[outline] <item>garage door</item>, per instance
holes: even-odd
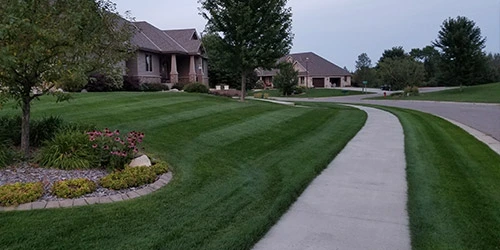
[[[325,79],[323,78],[313,78],[313,86],[317,88],[324,88],[325,86]]]

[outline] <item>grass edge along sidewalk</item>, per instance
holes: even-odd
[[[167,93],[88,93],[76,94],[71,102],[55,104],[53,98],[45,97],[33,106],[33,116],[60,114],[64,120],[93,122],[100,127],[108,127],[125,131],[139,129],[146,134],[144,145],[147,151],[170,164],[174,173],[174,178],[170,184],[152,194],[129,201],[75,208],[0,213],[0,245],[2,249],[249,249],[257,242],[288,208],[315,176],[319,174],[365,123],[366,116],[362,111],[338,106],[327,109],[318,108],[304,109],[251,101],[241,103],[230,99],[197,94]],[[13,113],[19,110],[3,109],[1,113]]]
[[[497,249],[499,245],[500,231],[500,156],[484,144],[460,128],[441,118],[418,111],[376,106],[397,115],[403,126],[405,134],[405,146],[407,165],[408,194],[409,198],[407,207],[409,214],[413,249]]]
[[[500,83],[490,83],[492,84],[487,84],[465,87],[462,92],[459,88],[434,92],[426,93],[422,93],[418,96],[402,97],[380,97],[368,98],[379,100],[383,99],[392,100],[411,100],[434,101],[459,102],[482,103],[495,103],[500,105]]]

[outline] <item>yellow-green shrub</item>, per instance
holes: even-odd
[[[66,180],[55,182],[52,188],[52,193],[58,197],[63,198],[72,198],[79,197],[86,194],[94,192],[96,189],[96,184],[92,181],[88,179],[82,178],[74,179]]]
[[[160,161],[161,162],[157,162],[155,165],[151,166],[152,170],[154,171],[156,175],[161,175],[168,172],[169,168],[167,164],[167,163]]]
[[[0,205],[5,206],[9,206],[21,204],[30,202],[34,201],[38,199],[42,196],[44,190],[42,182],[38,182],[34,183],[18,183],[5,185],[0,187]]]
[[[157,175],[154,169],[155,168],[142,166],[143,167],[127,167],[121,171],[116,171],[104,177],[99,180],[100,185],[106,188],[117,190],[123,189],[131,187],[137,187],[146,184],[154,182],[156,179]]]

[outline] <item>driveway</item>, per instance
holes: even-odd
[[[275,99],[299,102],[325,102],[350,103],[371,104],[388,106],[405,108],[417,110],[451,119],[480,131],[500,141],[500,104],[483,104],[446,102],[424,101],[375,100],[366,100],[365,98],[380,96],[382,94],[377,94],[339,97],[319,98],[275,98]]]

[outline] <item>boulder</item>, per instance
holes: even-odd
[[[82,88],[81,93],[86,93],[89,92],[85,89],[83,89]]]
[[[132,160],[130,164],[128,165],[131,167],[145,166],[150,167],[152,165],[150,160],[148,156],[147,155],[143,155],[141,156],[136,158]]]

